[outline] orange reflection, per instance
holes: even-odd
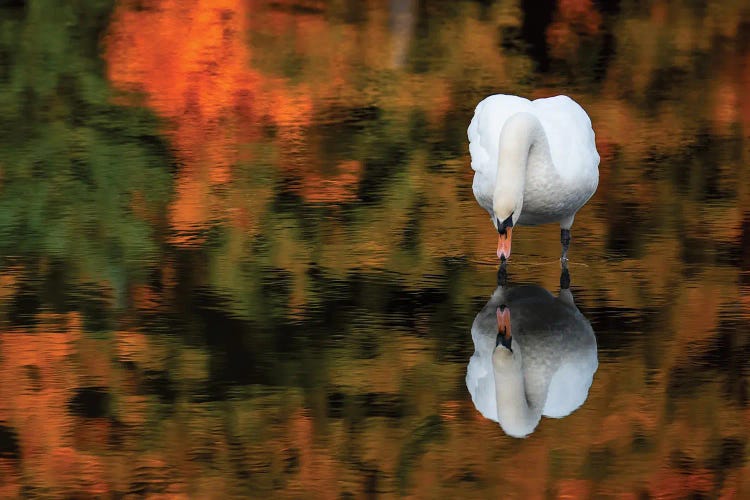
[[[296,163],[284,161],[288,151],[298,149],[312,120],[313,100],[306,84],[293,85],[283,78],[260,72],[251,67],[252,51],[246,39],[249,25],[254,15],[251,2],[236,0],[197,0],[189,1],[164,0],[151,3],[148,9],[135,10],[127,1],[115,9],[106,42],[105,56],[110,81],[120,90],[143,93],[146,104],[171,123],[173,144],[183,164],[176,185],[176,196],[169,213],[170,224],[175,233],[171,243],[188,246],[202,243],[201,231],[213,220],[228,218],[238,210],[217,193],[216,187],[233,181],[232,167],[244,159],[239,145],[257,142],[262,135],[262,126],[274,126],[281,153],[281,166]],[[345,161],[339,168],[340,173],[330,178],[320,176],[314,166],[295,173],[302,176],[298,193],[310,202],[338,202],[351,200],[359,177],[359,163]],[[292,21],[301,38],[309,38],[321,29],[319,18],[311,18],[307,30],[296,16],[278,11],[264,17],[272,32],[284,32]],[[332,75],[333,86],[342,84],[340,75]]]
[[[199,231],[210,220],[212,208],[221,207],[221,203],[211,192],[211,186],[231,180],[231,167],[239,158],[236,144],[252,138],[257,131],[242,124],[258,121],[263,109],[257,103],[259,76],[247,68],[249,50],[241,37],[245,33],[247,14],[242,3],[233,0],[199,1],[187,2],[154,2],[149,9],[131,10],[127,3],[121,4],[114,13],[106,45],[109,78],[119,89],[142,92],[148,106],[173,123],[172,138],[174,146],[185,165],[178,180],[176,198],[170,209],[170,224],[177,233],[173,243],[189,244],[195,240],[182,234]]]
[[[173,136],[176,147],[190,155],[223,168],[237,160],[233,146],[242,137],[253,131],[239,125],[257,120],[264,110],[257,105],[259,76],[247,68],[250,52],[243,39],[248,14],[243,3],[235,0],[201,1],[190,2],[162,1],[145,10],[130,10],[126,4],[121,5],[114,14],[106,45],[109,78],[120,89],[143,92],[148,105],[162,115],[175,120],[176,130]],[[225,181],[224,172],[214,174],[214,181]]]
[[[354,160],[340,162],[337,166],[338,173],[334,177],[325,178],[316,173],[310,173],[307,177],[308,182],[303,185],[300,190],[302,196],[310,202],[327,203],[337,203],[355,200],[359,180],[360,172],[362,167],[361,162]]]
[[[94,455],[77,449],[73,431],[76,419],[67,409],[75,388],[81,385],[74,370],[70,369],[70,358],[76,353],[75,344],[82,339],[81,319],[76,312],[65,315],[43,314],[38,316],[39,323],[32,333],[24,330],[3,332],[0,341],[0,357],[3,361],[0,373],[0,422],[7,423],[18,432],[19,452],[27,471],[47,487],[69,492],[79,492],[89,495],[102,495],[108,492],[101,459]],[[4,483],[0,479],[0,494],[15,490],[13,482]],[[9,464],[0,463],[0,470],[8,468]],[[100,425],[109,425],[101,421]]]

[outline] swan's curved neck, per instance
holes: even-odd
[[[517,437],[524,437],[532,432],[540,421],[545,401],[539,401],[536,394],[529,394],[525,383],[521,360],[518,355],[505,358],[502,362],[493,354],[493,363],[498,417],[498,421],[507,434]]]
[[[498,169],[493,200],[493,207],[496,217],[508,216],[511,212],[519,215],[522,206],[528,168],[530,163],[537,162],[552,164],[552,160],[546,135],[538,118],[533,114],[526,112],[519,112],[507,119],[500,134],[498,154]]]

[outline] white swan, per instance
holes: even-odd
[[[542,416],[561,418],[571,413],[585,401],[598,365],[596,339],[591,325],[575,306],[570,289],[562,289],[558,299],[540,286],[521,286],[509,288],[498,287],[486,305],[477,315],[472,326],[472,334],[475,350],[467,368],[466,383],[475,407],[484,417],[498,422],[506,433],[515,437],[525,437],[534,431]]]
[[[471,167],[475,172],[473,190],[478,203],[488,212],[499,234],[497,254],[502,261],[510,256],[512,227],[516,224],[532,225],[559,221],[561,229],[562,260],[566,262],[571,228],[576,213],[594,193],[598,185],[598,167],[600,158],[596,148],[590,119],[581,106],[567,96],[558,96],[530,101],[524,98],[508,95],[493,95],[482,100],[477,106],[467,132],[470,141]]]

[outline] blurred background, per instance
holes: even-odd
[[[0,0],[0,409],[0,497],[319,498],[415,497],[420,498],[718,498],[750,496],[748,377],[750,373],[750,9],[746,0],[485,0],[479,1],[229,0]],[[599,365],[586,403],[566,419],[544,419],[528,439],[513,439],[475,409],[464,380],[473,344],[470,325],[496,286],[495,230],[473,198],[466,129],[478,101],[495,92],[537,98],[567,93],[591,116],[601,160],[599,190],[576,217],[570,254],[573,296],[597,335]],[[559,286],[559,228],[552,225],[517,229],[508,280],[542,286],[556,294]]]

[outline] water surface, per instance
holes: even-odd
[[[104,497],[115,496],[344,498],[411,495],[420,498],[744,497],[750,495],[747,455],[750,300],[750,12],[744,2],[526,1],[391,2],[211,0],[85,1],[63,6],[47,0],[0,3],[0,326],[0,497]],[[475,408],[464,378],[474,350],[471,325],[496,288],[495,234],[491,223],[472,197],[466,128],[478,100],[497,92],[536,97],[567,93],[589,111],[601,157],[599,190],[576,218],[570,255],[571,297],[596,334],[598,366],[585,402],[564,419],[543,418],[526,439],[513,438]],[[516,229],[508,281],[560,292],[559,230],[554,225]]]

